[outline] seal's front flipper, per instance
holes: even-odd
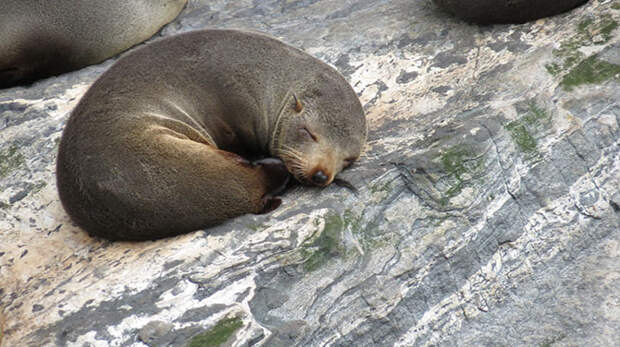
[[[275,196],[282,192],[286,188],[291,176],[283,162],[279,159],[275,158],[264,158],[251,163],[255,167],[261,172],[265,189],[265,193],[261,199],[262,205],[262,209],[256,214],[265,214],[274,210],[280,206],[283,200]]]
[[[348,189],[352,192],[356,194],[358,193],[358,189],[349,182],[343,179],[336,177],[335,179],[334,177],[333,183],[340,187],[343,187]]]
[[[251,165],[258,166],[264,173],[266,188],[266,192],[265,197],[278,195],[286,188],[291,176],[283,162],[279,159],[275,158],[265,158],[254,161]],[[278,208],[279,204],[272,209]]]
[[[267,195],[262,199],[264,204],[264,205],[262,210],[258,213],[256,214],[265,214],[271,212],[276,209],[281,205],[282,201],[280,198]]]

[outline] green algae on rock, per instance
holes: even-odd
[[[237,317],[232,318],[221,319],[214,327],[201,334],[195,336],[189,341],[188,347],[215,347],[220,346],[227,341],[233,334],[236,331],[243,326],[242,320]]]
[[[316,238],[310,243],[303,245],[301,250],[302,256],[306,259],[303,264],[304,271],[310,272],[314,271],[327,262],[327,260],[334,256],[339,255],[344,253],[344,248],[342,245],[342,232],[345,226],[345,223],[339,215],[333,214],[328,214],[325,218],[325,224],[324,228]]]
[[[453,146],[441,153],[439,160],[440,160],[443,170],[447,173],[450,180],[455,182],[444,192],[444,196],[439,201],[442,206],[446,206],[451,198],[461,193],[463,189],[475,172],[479,172],[484,165],[484,156],[478,156],[470,149],[465,146]]]
[[[608,13],[597,18],[591,17],[584,19],[578,23],[576,33],[571,38],[561,42],[559,48],[553,50],[552,53],[556,61],[545,65],[546,70],[555,77],[562,77],[560,84],[564,90],[570,91],[576,86],[584,84],[595,84],[604,82],[617,76],[620,72],[620,66],[612,63],[606,62],[598,58],[597,53],[587,56],[580,49],[584,47],[606,44],[612,39],[614,31],[618,28],[618,22]]]
[[[526,115],[505,125],[506,130],[509,132],[513,140],[517,145],[521,152],[523,152],[531,156],[530,158],[538,156],[537,145],[536,139],[532,136],[531,132],[538,128],[539,126],[548,121],[549,117],[544,109],[541,108],[534,103],[530,103]]]
[[[12,145],[7,149],[0,151],[0,177],[5,177],[9,174],[15,169],[24,163],[24,157],[19,151],[17,145]]]
[[[596,54],[585,59],[567,73],[563,78],[560,84],[568,91],[571,91],[574,87],[585,84],[598,84],[613,78],[620,79],[620,65],[613,64],[599,59]]]

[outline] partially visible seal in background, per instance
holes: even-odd
[[[63,206],[75,222],[91,234],[115,240],[140,240],[161,238],[204,228],[246,213],[261,213],[279,206],[279,199],[274,197],[286,182],[289,172],[300,182],[320,186],[329,185],[340,171],[359,157],[366,140],[366,121],[360,101],[352,88],[335,69],[304,52],[266,35],[233,30],[206,30],[187,33],[153,42],[122,57],[92,85],[71,114],[61,140],[57,162],[57,186]],[[252,162],[245,159],[273,157],[283,160],[265,159]]]
[[[587,2],[587,0],[432,0],[438,5],[453,14],[468,21],[481,24],[522,23],[540,18],[551,16],[567,11]]]
[[[77,69],[92,64],[98,63],[123,51],[147,39],[157,32],[163,25],[173,20],[183,8],[187,0],[37,0],[1,0],[0,5],[0,89],[33,82],[38,79]]]

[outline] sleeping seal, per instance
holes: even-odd
[[[62,73],[100,62],[125,50],[132,46],[149,38],[165,24],[174,19],[183,8],[187,0],[53,0],[1,0],[0,5],[0,88],[6,88],[17,85],[29,83],[41,78]]]
[[[207,227],[246,213],[261,213],[277,207],[281,201],[274,197],[285,185],[289,174],[302,183],[320,186],[329,185],[340,171],[359,157],[366,140],[366,123],[362,107],[353,89],[336,70],[306,53],[262,34],[231,30],[202,30],[162,39],[135,50],[120,59],[92,85],[71,114],[61,139],[57,162],[57,186],[63,206],[76,223],[93,235],[119,240],[145,240],[171,236]],[[267,157],[277,159],[247,160]]]
[[[505,23],[522,23],[540,18],[551,16],[567,11],[588,1],[586,0],[432,0],[438,5],[455,15],[469,21],[482,24]]]

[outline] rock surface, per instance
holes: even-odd
[[[72,224],[59,203],[54,181],[54,162],[59,138],[70,111],[90,85],[114,60],[39,82],[29,87],[0,90],[0,320],[4,321],[3,346],[182,346],[207,340],[238,346],[269,346],[584,345],[610,346],[620,340],[620,155],[619,143],[620,93],[619,31],[620,1],[593,1],[569,13],[521,25],[474,27],[441,13],[431,1],[354,1],[320,0],[211,1],[192,1],[177,20],[163,29],[163,36],[205,27],[254,29],[267,32],[338,67],[359,94],[369,120],[369,142],[362,160],[341,175],[359,189],[357,195],[334,185],[322,190],[303,187],[285,193],[283,206],[269,215],[248,215],[211,229],[157,242],[115,243],[93,239]]]

